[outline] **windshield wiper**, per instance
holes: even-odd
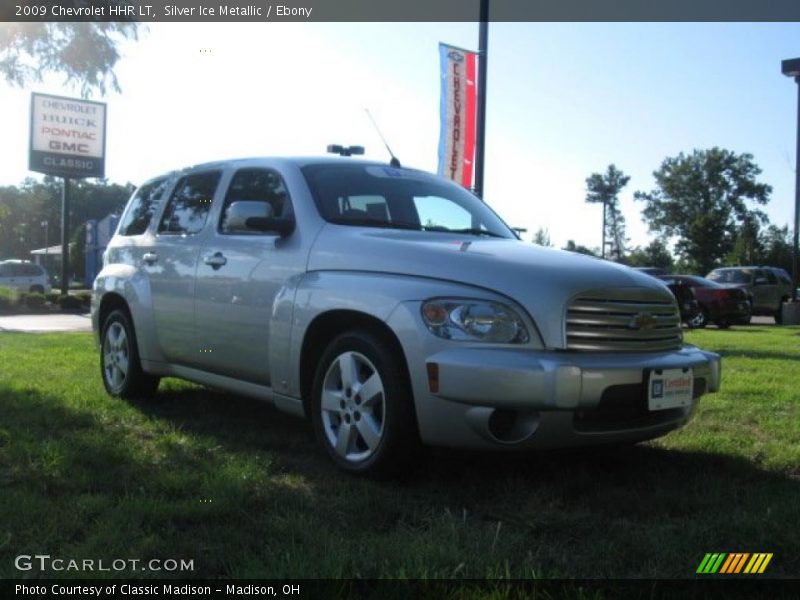
[[[421,230],[419,226],[411,223],[399,221],[387,221],[382,219],[357,217],[353,218],[349,217],[334,217],[327,220],[331,223],[358,226],[364,226],[399,229],[412,230]]]
[[[484,235],[492,237],[507,239],[507,237],[492,231],[478,228],[464,228],[460,229],[450,229],[444,230],[451,233],[459,233],[477,235]]]

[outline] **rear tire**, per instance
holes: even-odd
[[[778,306],[774,316],[775,322],[778,326],[782,324],[782,304],[788,300],[788,298],[782,298]]]
[[[158,387],[160,378],[146,373],[141,368],[134,328],[127,312],[123,310],[114,310],[107,316],[102,327],[100,363],[102,381],[108,394],[112,396],[127,399],[152,397]]]
[[[688,327],[692,329],[697,328],[705,328],[708,322],[708,316],[704,308],[701,308],[694,316],[690,318],[687,322]]]
[[[316,438],[336,465],[347,471],[376,476],[392,475],[408,469],[420,446],[410,386],[401,357],[395,349],[379,337],[368,331],[356,330],[339,335],[326,348],[315,372],[311,401],[311,414]]]

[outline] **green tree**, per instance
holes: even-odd
[[[590,203],[603,203],[603,230],[601,256],[606,257],[606,238],[611,239],[611,247],[610,256],[616,260],[620,260],[625,252],[625,246],[628,241],[625,234],[625,219],[619,208],[618,194],[627,184],[630,178],[611,163],[604,174],[596,173],[591,174],[586,180],[587,192],[586,201]]]
[[[636,247],[625,257],[623,262],[628,265],[634,267],[659,267],[669,271],[673,271],[675,265],[672,255],[664,242],[660,240],[654,240],[644,248]]]
[[[541,246],[548,247],[552,247],[552,244],[548,228],[539,227],[535,232],[533,238],[533,243]]]
[[[770,225],[767,229],[762,232],[759,238],[760,255],[758,257],[757,264],[778,267],[785,269],[788,273],[792,274],[792,241],[788,226],[785,226],[781,228],[775,225]]]
[[[113,69],[120,57],[119,44],[126,39],[137,39],[139,26],[136,22],[113,22],[42,22],[4,23],[0,28],[0,72],[10,84],[23,87],[33,82],[40,82],[47,73],[61,73],[66,77],[65,84],[79,83],[81,96],[88,97],[95,91],[104,94],[108,85],[117,92],[121,90]],[[111,0],[92,2],[84,0],[63,0],[60,5],[66,7],[104,6],[107,15],[109,6],[127,4],[121,1]]]
[[[598,255],[597,249],[591,249],[581,245],[576,244],[573,240],[568,240],[567,245],[561,249],[568,251],[579,253],[597,257]]]
[[[763,253],[763,249],[760,236],[760,226],[757,220],[746,217],[744,221],[736,233],[732,249],[726,254],[724,262],[727,265],[753,265],[760,262],[760,258]]]
[[[762,211],[748,207],[748,201],[762,206],[768,202],[772,187],[756,180],[761,171],[750,154],[738,154],[716,147],[708,150],[696,150],[690,155],[683,154],[665,159],[659,169],[653,173],[657,186],[652,192],[635,192],[635,198],[646,203],[643,215],[651,231],[678,238],[675,248],[682,261],[694,271],[704,274],[716,267],[733,247],[738,229],[747,221],[766,222],[766,216]]]
[[[45,177],[41,180],[27,179],[18,186],[0,186],[0,258],[30,258],[30,250],[60,243],[61,237],[61,204],[62,182],[52,177]],[[120,213],[133,189],[131,184],[122,185],[101,181],[94,183],[84,180],[73,180],[70,185],[71,202],[70,219],[70,239],[80,229],[85,228],[85,222],[90,219],[101,219],[111,213]],[[46,232],[43,224],[45,220],[48,224]]]

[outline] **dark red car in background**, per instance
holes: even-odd
[[[746,324],[750,322],[752,308],[745,291],[739,287],[720,284],[702,277],[686,275],[664,275],[657,277],[666,283],[670,288],[674,286],[691,288],[698,303],[700,310],[686,323],[691,327],[703,328],[711,321],[720,328],[726,328],[733,324]]]

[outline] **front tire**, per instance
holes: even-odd
[[[127,313],[122,310],[114,310],[106,317],[101,334],[101,351],[100,362],[102,380],[107,393],[112,396],[127,399],[151,397],[155,392],[159,383],[159,378],[145,373],[141,367],[134,329]]]
[[[419,441],[410,388],[401,357],[397,351],[378,336],[366,331],[352,331],[338,336],[326,348],[317,367],[312,388],[311,412],[316,438],[336,465],[347,471],[379,476],[393,474],[406,469],[417,453]]]

